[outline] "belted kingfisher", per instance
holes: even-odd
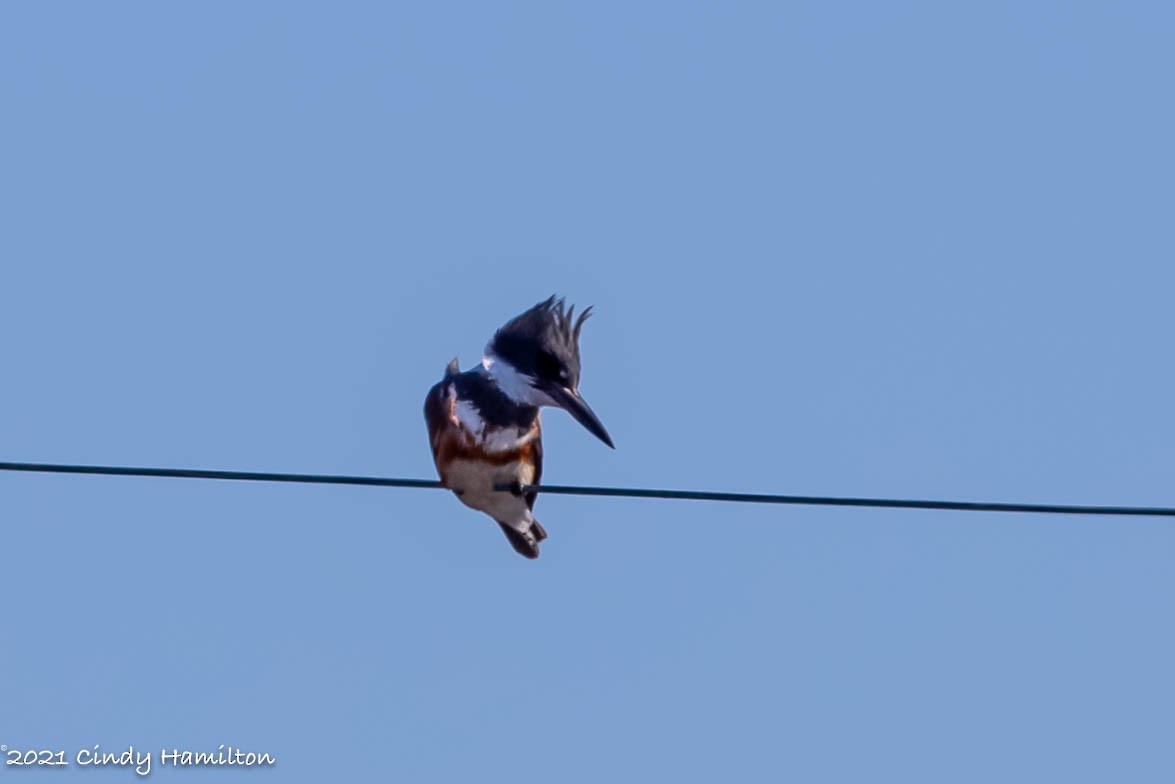
[[[574,306],[565,309],[563,300],[552,296],[504,324],[490,339],[479,367],[461,373],[456,357],[449,363],[442,380],[429,390],[424,409],[434,461],[443,486],[453,491],[462,503],[490,516],[499,524],[515,551],[534,560],[547,533],[532,514],[537,492],[522,492],[522,487],[539,484],[542,475],[541,406],[561,407],[610,447],[615,447],[605,428],[578,391],[580,376],[579,334],[591,310],[590,306],[574,319]],[[514,487],[513,491],[494,490],[496,484]]]

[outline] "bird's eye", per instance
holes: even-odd
[[[565,377],[566,369],[562,367],[560,362],[552,353],[544,351],[537,356],[536,369],[541,377],[551,379]]]

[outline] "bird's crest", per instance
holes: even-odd
[[[583,324],[593,311],[590,305],[576,316],[574,305],[567,307],[563,299],[553,295],[512,319],[496,331],[487,348],[493,353],[508,360],[521,371],[530,375],[544,375],[544,371],[551,372],[566,368],[571,386],[578,384],[580,366],[579,339]]]

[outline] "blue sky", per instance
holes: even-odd
[[[584,329],[584,392],[618,444],[609,451],[560,411],[546,415],[547,482],[781,492],[1085,503],[1174,505],[1173,235],[1172,9],[1165,3],[647,3],[19,5],[0,11],[0,335],[0,459],[432,477],[420,406],[452,355],[471,366],[496,325],[554,291],[598,312]],[[1159,520],[1052,518],[543,497],[535,510],[551,535],[539,562],[517,558],[493,523],[437,491],[0,475],[0,743],[19,749],[215,749],[220,743],[276,755],[275,769],[196,775],[256,780],[527,781],[1170,782],[1175,731],[1175,526]],[[0,778],[133,780],[129,770],[50,772],[4,769]]]

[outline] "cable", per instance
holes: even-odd
[[[875,498],[808,496],[651,489],[543,485],[522,487],[523,492],[535,490],[548,494],[623,497],[770,504],[884,508],[927,509],[1007,513],[1034,513],[1080,515],[1107,515],[1175,517],[1175,508],[1153,507],[1008,503]],[[499,490],[509,488],[498,486]]]
[[[371,486],[444,489],[439,481],[358,476],[226,471],[214,470],[74,465],[0,462],[0,470],[29,472],[153,477],[222,480]]]
[[[947,510],[980,512],[1175,517],[1175,508],[1156,507],[1007,503],[788,495],[554,485],[515,487],[501,485],[494,488],[500,491],[540,492],[548,494],[774,504]],[[392,487],[431,489],[446,489],[439,481],[380,477],[158,468],[0,462],[0,471],[152,477]]]

